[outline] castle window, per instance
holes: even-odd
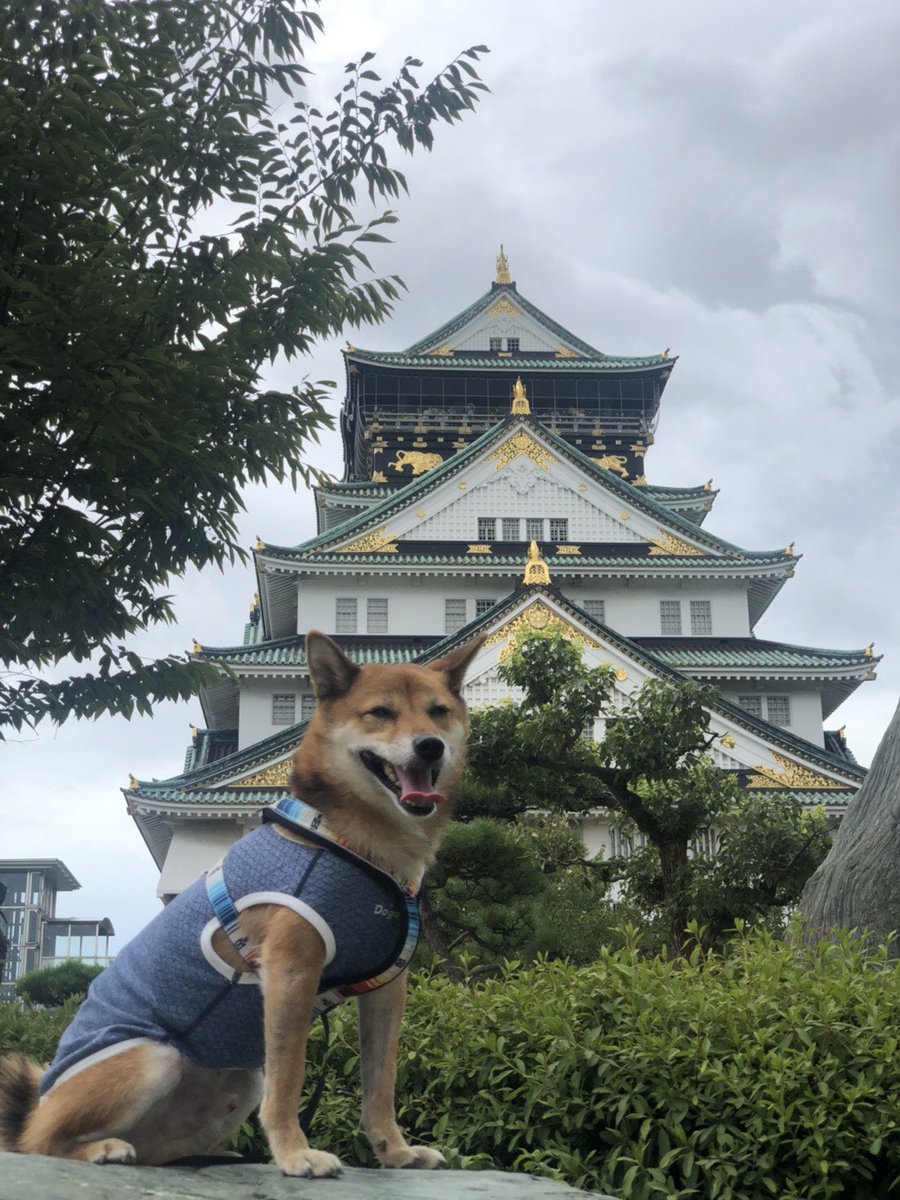
[[[498,352],[502,350],[502,338],[496,337],[491,337],[489,340],[489,347],[491,352]]]
[[[335,603],[336,607],[335,622],[335,632],[340,633],[353,634],[357,633],[357,599],[353,597],[337,597]]]
[[[301,698],[300,721],[308,721],[312,716],[315,710],[316,704],[316,697],[314,693],[302,693]]]
[[[549,523],[549,536],[551,541],[566,541],[568,538],[568,518],[550,518]]]
[[[448,598],[445,601],[445,634],[455,633],[467,624],[466,599]]]
[[[502,541],[518,541],[520,536],[520,518],[502,518]]]
[[[737,698],[737,702],[739,706],[751,715],[760,718],[763,716],[762,707],[762,697],[757,695],[744,695]]]
[[[291,725],[295,722],[296,698],[294,694],[276,694],[272,695],[272,724],[283,726]]]
[[[543,518],[525,518],[526,541],[534,540],[541,541],[543,537],[544,523]]]
[[[379,634],[388,632],[388,598],[368,598],[367,603],[367,632]]]
[[[484,615],[494,606],[494,600],[491,598],[481,598],[475,600],[475,612],[476,618]]]
[[[605,600],[601,599],[591,598],[584,600],[582,606],[585,612],[593,619],[605,624]]]
[[[712,634],[711,601],[705,600],[690,600],[691,634],[697,636],[708,635]]]
[[[519,352],[520,346],[520,338],[507,338],[507,351],[515,353]]]
[[[681,601],[663,600],[660,604],[660,627],[662,635],[679,636],[682,632]]]
[[[496,535],[496,518],[490,517],[478,517],[478,538],[479,542],[489,542],[495,539]]]
[[[791,723],[790,699],[789,695],[768,695],[766,699],[767,719],[771,724],[781,727],[788,727]]]

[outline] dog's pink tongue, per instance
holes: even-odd
[[[418,806],[437,805],[446,802],[446,797],[441,793],[431,789],[431,769],[426,767],[415,767],[405,768],[395,764],[395,769],[401,789],[400,801],[404,804],[410,804]]]

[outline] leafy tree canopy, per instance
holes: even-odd
[[[562,638],[536,635],[524,641],[500,669],[500,675],[522,698],[473,712],[468,780],[461,807],[462,817],[519,818],[507,834],[522,847],[530,836],[532,864],[544,873],[547,887],[536,899],[529,944],[585,961],[616,926],[639,917],[655,931],[649,942],[681,952],[688,923],[703,925],[707,942],[716,943],[740,920],[761,923],[782,920],[783,909],[797,901],[804,883],[828,850],[828,827],[822,810],[807,812],[795,798],[740,791],[734,777],[716,767],[709,754],[715,739],[709,730],[708,707],[715,699],[714,688],[650,681],[623,702],[610,668],[587,668],[579,646]],[[608,860],[577,860],[566,828],[545,818],[536,833],[521,821],[523,813],[572,814],[598,808],[608,810],[634,853]],[[443,880],[441,851],[436,872],[429,876],[430,901],[438,916],[444,908],[458,929],[466,924],[459,910],[460,893],[451,896]],[[618,884],[618,922],[606,890],[610,883]],[[506,946],[507,956],[520,956],[526,949],[522,943]],[[594,741],[594,719],[602,718],[605,733]],[[477,927],[482,914],[470,910],[468,927]],[[494,850],[493,859],[502,866],[506,859]],[[708,841],[709,830],[715,830],[716,846]]]
[[[370,278],[366,245],[383,241],[390,211],[361,224],[357,214],[363,202],[389,200],[407,187],[402,172],[389,163],[386,146],[431,148],[436,123],[459,121],[484,91],[474,65],[485,47],[469,48],[427,84],[417,82],[418,61],[408,57],[392,82],[383,83],[368,54],[345,68],[344,83],[327,112],[308,101],[304,50],[323,27],[317,12],[283,0],[7,0],[0,28],[0,609],[0,732],[51,718],[149,710],[155,700],[188,696],[211,675],[209,667],[174,656],[146,663],[125,647],[127,637],[174,616],[165,586],[188,566],[224,565],[244,555],[235,537],[241,486],[268,478],[309,478],[304,449],[327,423],[324,384],[305,380],[286,393],[265,387],[263,369],[277,355],[302,356],[318,338],[385,317],[401,283],[396,277]],[[93,671],[52,683],[39,672],[66,659],[92,663]]]

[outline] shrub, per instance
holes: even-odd
[[[738,938],[720,954],[694,949],[682,960],[643,957],[632,942],[585,967],[549,960],[465,986],[438,975],[417,977],[411,989],[398,1072],[398,1116],[410,1135],[447,1150],[451,1165],[522,1170],[636,1200],[662,1196],[706,1200],[885,1200],[900,1193],[900,967],[851,937],[803,949],[764,934]],[[354,1009],[349,1003],[334,1014],[324,1096],[313,1126],[313,1142],[352,1162],[375,1162],[359,1129],[359,1070]],[[0,1053],[17,1047],[45,1060],[74,1008],[39,1014],[0,1008]],[[315,1078],[324,1040],[317,1024],[310,1040],[310,1081]],[[250,1126],[236,1144],[243,1149],[260,1147]]]
[[[73,996],[84,996],[91,982],[105,968],[88,964],[76,959],[71,959],[56,965],[27,973],[15,983],[16,994],[30,1004],[46,1007],[57,1007]]]
[[[0,1005],[0,1055],[20,1050],[38,1063],[47,1064],[52,1060],[60,1037],[73,1018],[80,1004],[79,998],[72,998],[60,1007],[49,1010],[27,1010],[11,1004]]]
[[[642,958],[635,945],[603,954],[588,968],[547,961],[466,987],[437,976],[421,979],[411,988],[398,1075],[398,1117],[410,1134],[450,1151],[452,1165],[480,1165],[549,1175],[579,1186],[641,1200],[659,1196],[754,1200],[767,1196],[808,1200],[880,1200],[900,1193],[900,971],[881,954],[868,954],[850,937],[803,951],[763,934],[739,939],[720,955],[695,950],[684,959]],[[373,1162],[358,1126],[358,1057],[353,1010],[347,1005],[335,1015],[326,1091],[313,1127],[313,1141],[351,1161]]]

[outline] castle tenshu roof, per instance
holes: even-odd
[[[788,753],[850,779],[863,780],[866,770],[781,728],[754,716],[736,705],[720,698],[710,708]],[[673,681],[683,681],[686,676],[636,639],[628,638],[593,618],[551,586],[540,585],[528,589],[528,595],[544,594],[602,641],[641,664],[655,676]],[[284,754],[295,744],[299,725],[279,732],[264,740],[185,777],[176,777],[163,783],[170,788],[180,786],[187,778],[193,783],[227,778]],[[524,598],[522,589],[518,588],[457,632],[435,640],[415,657],[423,663],[436,660],[504,618],[504,614],[516,608]],[[283,639],[279,650],[289,655],[294,654],[298,639]],[[234,647],[237,652],[256,653],[260,647]],[[368,644],[373,644],[369,640],[360,638],[357,643],[357,653]],[[374,640],[381,646],[391,645],[391,638]],[[200,650],[201,654],[214,657],[213,652]],[[348,647],[348,655],[355,657],[352,648]],[[793,648],[809,651],[813,648]],[[862,656],[870,661],[863,650]]]
[[[634,643],[651,652],[667,665],[684,669],[709,669],[717,671],[745,668],[762,669],[795,669],[807,675],[822,670],[871,668],[880,660],[867,650],[836,650],[801,646],[751,638],[705,638],[691,637],[679,638],[634,637]],[[423,651],[443,640],[439,635],[414,637],[393,636],[335,635],[348,657],[358,664],[413,662]],[[294,636],[255,644],[226,647],[202,647],[202,658],[234,665],[306,667],[305,636]]]
[[[437,329],[414,343],[401,353],[353,350],[348,351],[348,356],[370,358],[374,361],[385,361],[385,357],[406,360],[403,365],[439,366],[474,365],[481,369],[495,367],[514,370],[520,359],[524,367],[546,366],[554,369],[574,365],[578,368],[621,370],[644,369],[671,366],[674,361],[665,354],[645,356],[623,356],[606,354],[575,335],[550,317],[520,293],[515,283],[495,283],[485,294]],[[441,348],[447,340],[478,316],[504,300],[511,306],[522,310],[573,351],[581,353],[581,358],[536,355],[532,354],[500,359],[476,354],[461,352],[446,357],[430,353]]]
[[[665,506],[648,493],[649,489],[636,486],[601,467],[588,456],[570,445],[532,417],[510,415],[439,465],[419,476],[366,509],[306,542],[294,547],[279,547],[263,544],[259,549],[263,555],[284,558],[298,558],[314,553],[319,557],[323,548],[345,542],[355,533],[363,534],[402,509],[410,506],[448,479],[464,470],[496,442],[508,436],[517,425],[524,426],[544,440],[556,456],[567,459],[597,483],[669,528],[722,555],[734,554],[743,560],[761,560],[786,563],[798,561],[790,550],[751,551],[744,549],[708,532]]]

